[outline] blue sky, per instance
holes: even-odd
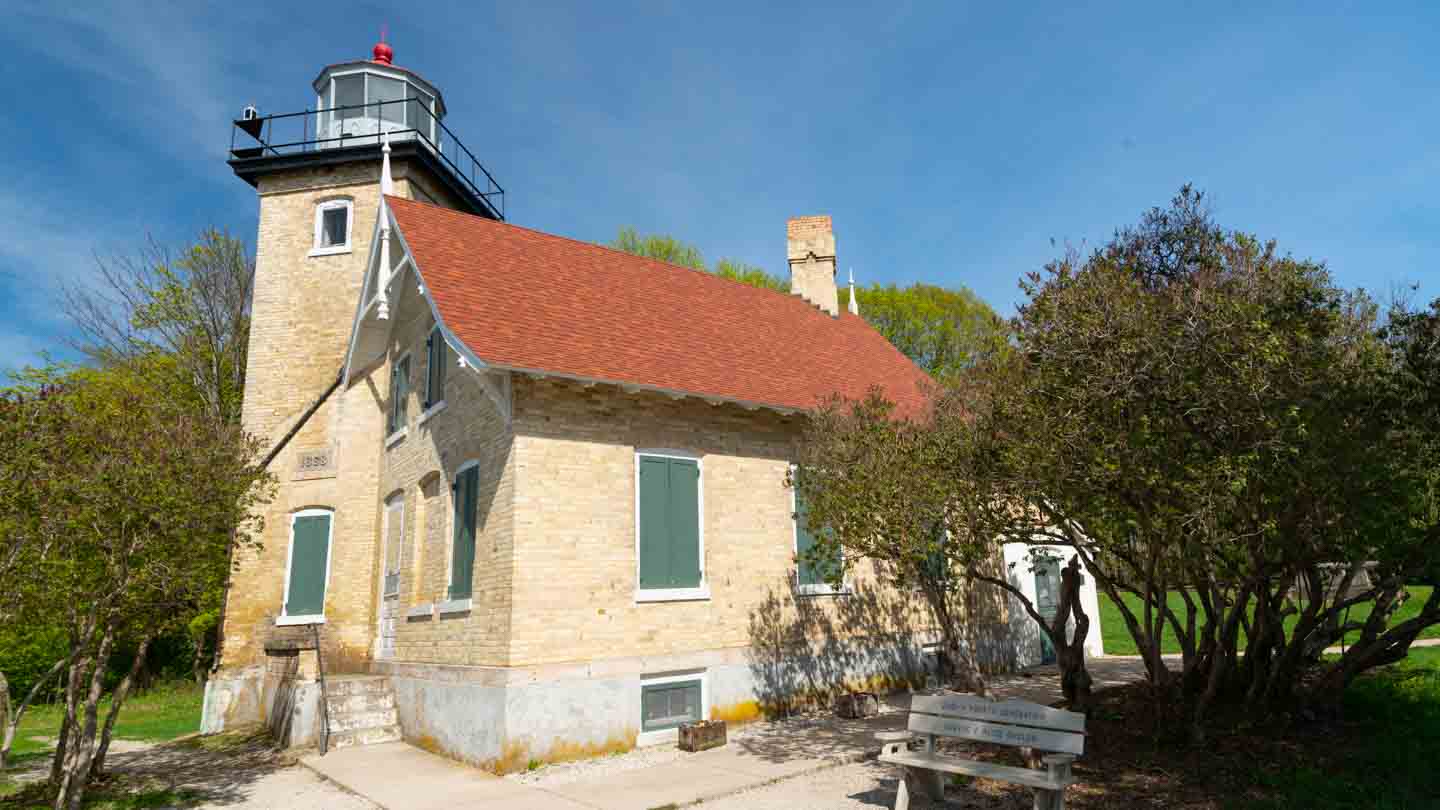
[[[784,218],[816,212],[834,216],[841,264],[862,281],[967,285],[1005,314],[1019,298],[1016,280],[1071,244],[1095,244],[1190,180],[1208,192],[1220,222],[1275,239],[1290,253],[1325,260],[1342,283],[1386,294],[1398,284],[1418,283],[1422,300],[1440,296],[1440,201],[1430,188],[1440,175],[1440,7],[1354,4],[1324,11],[1257,4],[1115,4],[882,3],[801,9],[782,3],[346,4],[265,3],[71,4],[3,0],[0,72],[12,100],[0,122],[0,369],[36,361],[43,350],[70,358],[56,298],[61,282],[87,283],[97,254],[134,250],[148,234],[178,244],[212,223],[254,241],[255,193],[224,164],[230,120],[250,101],[266,112],[296,111],[314,102],[308,85],[323,64],[367,56],[381,25],[388,25],[397,63],[419,71],[446,93],[450,126],[506,187],[510,221],[589,241],[608,241],[623,224],[696,242],[709,260],[729,256],[784,274]]]

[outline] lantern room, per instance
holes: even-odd
[[[253,104],[245,106],[231,128],[229,163],[236,174],[257,187],[262,177],[279,171],[356,163],[378,164],[382,157],[382,141],[389,143],[392,159],[405,170],[423,171],[454,195],[449,204],[492,219],[504,220],[504,188],[445,124],[446,105],[438,89],[414,71],[395,65],[393,48],[382,39],[372,50],[372,59],[337,63],[324,68],[313,82],[315,105],[305,104],[303,110],[265,115]]]
[[[415,72],[393,65],[393,49],[383,41],[374,46],[372,59],[330,65],[321,71],[313,85],[317,98],[316,131],[319,148],[334,148],[375,143],[380,133],[390,133],[391,142],[410,139],[417,133],[432,144],[441,144],[443,128],[439,124],[445,113],[444,102],[438,90]]]

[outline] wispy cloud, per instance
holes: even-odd
[[[101,2],[80,4],[46,3],[23,8],[7,22],[17,40],[44,44],[44,57],[93,80],[92,91],[101,97],[96,114],[118,117],[122,123],[153,133],[153,144],[179,160],[212,162],[224,154],[216,122],[224,122],[239,93],[236,85],[243,80],[249,51],[233,47],[234,41],[200,3],[148,3],[142,13],[131,3]]]

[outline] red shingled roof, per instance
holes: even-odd
[[[927,376],[862,319],[845,312],[835,319],[799,297],[757,288],[678,266],[402,198],[386,198],[445,326],[483,362],[497,367],[649,387],[766,406],[805,410],[836,393],[849,398],[862,398],[871,386],[880,386],[905,417],[919,414],[924,407]]]

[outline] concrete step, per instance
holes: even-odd
[[[330,676],[325,679],[325,691],[327,696],[334,697],[368,694],[378,695],[385,694],[394,694],[388,676],[355,675],[357,676]]]
[[[396,704],[394,694],[388,692],[381,694],[365,694],[336,696],[327,694],[326,705],[332,714],[352,712],[376,711],[394,708]]]
[[[353,746],[370,745],[400,741],[402,737],[399,725],[390,725],[385,727],[357,729],[332,732],[329,738],[329,750],[336,750]]]
[[[365,729],[380,728],[398,724],[398,714],[394,707],[380,711],[352,712],[337,714],[331,714],[329,718],[329,726],[332,732],[361,730]]]

